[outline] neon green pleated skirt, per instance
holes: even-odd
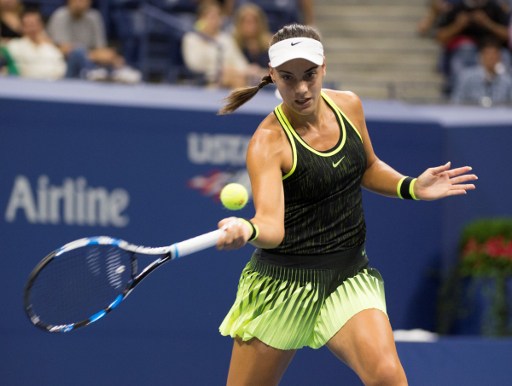
[[[372,268],[365,268],[355,275],[337,283],[337,270],[327,269],[308,269],[283,267],[258,260],[253,257],[248,263],[241,274],[235,301],[219,328],[221,334],[246,341],[256,338],[274,348],[285,350],[298,349],[306,346],[316,349],[325,345],[351,317],[363,310],[373,308],[386,312],[386,306],[383,280],[379,272]]]

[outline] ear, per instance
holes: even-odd
[[[273,83],[275,84],[275,78],[274,80],[275,74],[275,69],[269,65],[269,74],[271,78]]]

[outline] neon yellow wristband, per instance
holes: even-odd
[[[248,242],[253,241],[257,239],[259,235],[259,229],[257,225],[253,223],[249,220],[242,218],[238,218],[242,221],[249,225],[252,230],[251,234],[248,240]]]
[[[414,193],[414,186],[418,178],[414,178],[406,176],[401,179],[400,180],[397,185],[397,194],[399,198],[404,199],[409,199],[418,200]]]

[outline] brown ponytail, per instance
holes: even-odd
[[[229,114],[233,112],[252,98],[262,88],[269,84],[273,83],[270,75],[266,75],[261,79],[260,83],[256,86],[238,88],[232,91],[225,99],[226,103],[218,112],[219,115]]]

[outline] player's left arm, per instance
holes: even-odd
[[[363,176],[362,183],[363,187],[373,192],[390,197],[398,197],[398,185],[406,177],[383,161],[375,154],[367,127],[364,113],[361,101],[358,96],[350,92],[339,92],[334,94],[335,101],[345,113],[356,127],[362,138],[367,160],[367,168]],[[451,169],[451,162],[440,166],[428,168],[414,181],[413,194],[415,198],[423,200],[432,200],[455,195],[464,194],[469,190],[476,189],[471,182],[477,179],[476,175],[468,173],[473,169],[467,166]]]
[[[366,124],[363,108],[360,98],[352,92],[340,91],[334,93],[332,96],[337,104],[350,120],[361,135],[367,160],[367,168],[364,174],[362,182],[363,187],[369,190],[386,196],[395,197],[397,196],[396,188],[398,183],[404,176],[400,173],[378,158],[374,151]]]

